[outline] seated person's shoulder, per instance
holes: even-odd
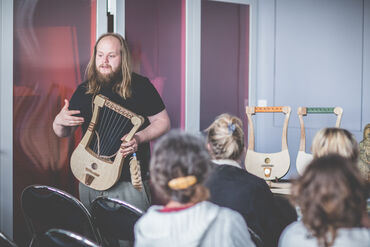
[[[213,211],[217,211],[217,221],[221,222],[225,226],[230,224],[231,225],[240,225],[244,227],[246,227],[245,222],[241,214],[238,212],[232,209],[225,207],[220,206],[215,204],[211,202],[205,202],[208,204],[209,212]]]
[[[314,240],[312,236],[311,237],[309,233],[301,221],[295,221],[286,227],[282,233],[280,237],[279,244],[279,246],[293,246],[298,242],[303,241],[305,238],[308,239]]]
[[[209,170],[210,172],[214,172],[220,170],[221,168],[221,166],[216,164],[213,162],[209,162]]]
[[[248,181],[248,183],[254,185],[254,186],[264,188],[264,189],[269,188],[265,180],[245,170],[242,170],[243,176],[244,176],[246,181]]]

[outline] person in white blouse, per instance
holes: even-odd
[[[203,140],[196,136],[177,131],[173,131],[163,137],[156,143],[150,163],[150,177],[154,190],[165,198],[166,206],[153,205],[139,220],[135,226],[135,246],[139,247],[174,246],[199,247],[203,246],[222,247],[251,247],[255,246],[248,231],[247,225],[239,213],[230,209],[221,207],[207,201],[210,192],[203,184],[208,174],[210,159]]]
[[[370,229],[364,226],[364,217],[369,217],[366,213],[366,200],[369,195],[369,187],[366,181],[362,178],[358,169],[351,160],[337,154],[330,154],[315,159],[308,165],[303,175],[293,183],[291,198],[292,202],[300,208],[302,215],[302,220],[290,224],[283,232],[279,241],[279,247],[291,247],[295,246],[306,247],[366,247],[370,246]]]

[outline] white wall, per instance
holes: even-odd
[[[354,134],[358,141],[362,141],[362,131],[365,125],[370,122],[370,0],[260,0],[258,3],[257,80],[256,99],[267,99],[267,104],[276,106],[289,105],[292,109],[288,132],[288,143],[291,160],[291,169],[286,178],[296,176],[295,161],[299,146],[300,131],[297,110],[300,105],[309,107],[322,106],[332,107],[341,106],[344,110],[341,127],[346,128]],[[283,115],[261,114],[256,116],[256,152],[280,152]],[[335,115],[311,115],[304,117],[306,129],[306,152],[310,152],[310,147],[314,134],[323,127],[334,126],[336,120]]]

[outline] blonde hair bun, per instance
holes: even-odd
[[[243,126],[242,122],[238,117],[228,114],[222,114],[215,118],[215,121],[206,129],[207,133],[207,142],[210,147],[210,152],[214,159],[227,159],[238,160],[243,152],[244,146],[244,137]]]

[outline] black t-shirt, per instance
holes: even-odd
[[[147,117],[157,114],[165,109],[165,106],[158,92],[148,79],[132,72],[132,79],[131,84],[132,94],[130,98],[124,99],[119,95],[113,92],[111,87],[105,87],[97,94],[102,94],[110,100],[141,116],[145,119],[144,124],[140,127],[139,131],[147,127],[150,123]],[[80,110],[80,116],[84,117],[85,122],[82,126],[83,134],[85,133],[91,120],[93,107],[92,100],[93,94],[86,94],[87,88],[87,80],[78,86],[71,98],[69,108],[71,110]],[[150,156],[150,143],[143,143],[139,145],[137,153],[138,160],[140,161],[141,171],[143,179],[147,179],[148,175],[148,167]],[[126,157],[124,162],[121,176],[121,180],[130,181],[129,160],[130,157]]]

